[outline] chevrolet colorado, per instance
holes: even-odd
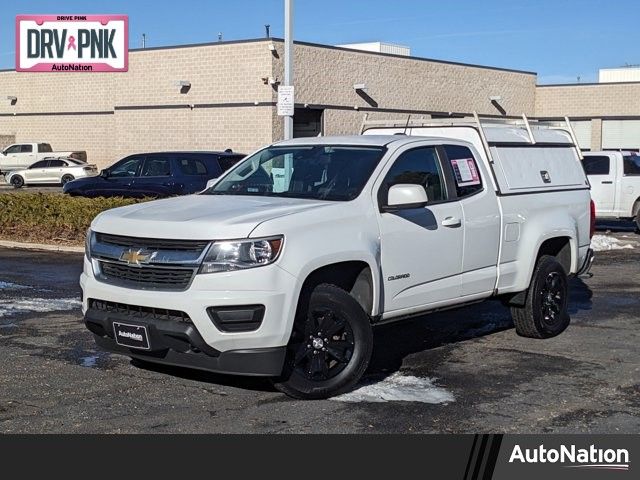
[[[82,285],[85,322],[100,347],[145,361],[233,374],[270,376],[279,390],[297,398],[324,398],[352,390],[368,367],[373,345],[372,325],[497,297],[511,307],[517,334],[542,339],[560,334],[569,325],[567,276],[588,270],[592,256],[590,246],[591,218],[589,186],[570,132],[524,123],[482,124],[471,119],[456,124],[440,123],[413,129],[373,128],[358,136],[303,138],[275,143],[247,157],[199,194],[138,204],[103,212],[95,218],[87,235]]]

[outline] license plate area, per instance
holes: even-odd
[[[136,325],[118,322],[113,322],[114,337],[117,344],[125,347],[146,350],[150,350],[149,337],[146,326]]]

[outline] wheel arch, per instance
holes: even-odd
[[[305,292],[309,292],[316,286],[323,283],[331,284],[343,289],[353,296],[367,314],[373,317],[379,314],[380,308],[380,279],[379,270],[369,260],[361,259],[342,260],[315,266],[309,269],[301,284],[298,296],[298,305],[303,300]]]

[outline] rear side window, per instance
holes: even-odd
[[[225,172],[239,162],[244,157],[240,155],[228,155],[224,156],[220,156],[218,160],[222,172]]]
[[[630,155],[628,156],[624,156],[624,175],[640,175],[640,156],[634,155]]]
[[[383,199],[387,198],[388,189],[392,186],[398,184],[417,184],[422,185],[425,189],[429,203],[447,200],[444,178],[435,147],[423,147],[404,152],[394,163],[388,172],[382,185]]]
[[[610,171],[610,158],[607,156],[584,156],[583,163],[584,168],[587,175],[608,175]]]
[[[50,144],[45,143],[41,143],[39,144],[38,145],[38,151],[42,153],[48,153],[53,151],[53,150]]]
[[[201,160],[192,156],[191,158],[178,158],[177,161],[180,170],[183,175],[194,175],[203,176],[208,174],[207,169],[205,163]]]
[[[23,144],[22,146],[21,144],[20,152],[23,153],[32,153],[33,149],[33,146],[30,144]]]
[[[54,159],[56,160],[50,160],[49,163],[49,167],[63,167],[68,165],[64,162],[65,161]]]
[[[162,157],[150,156],[146,158],[141,174],[142,177],[157,177],[170,176],[171,174],[169,157]]]
[[[452,145],[444,145],[444,149],[453,171],[454,179],[458,198],[466,197],[475,194],[483,189],[482,181],[477,163],[470,149],[464,146]]]
[[[29,168],[30,169],[47,168],[49,163],[49,160],[41,160],[31,165]]]

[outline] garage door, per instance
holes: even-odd
[[[640,120],[603,120],[602,125],[602,149],[638,149],[640,146]]]

